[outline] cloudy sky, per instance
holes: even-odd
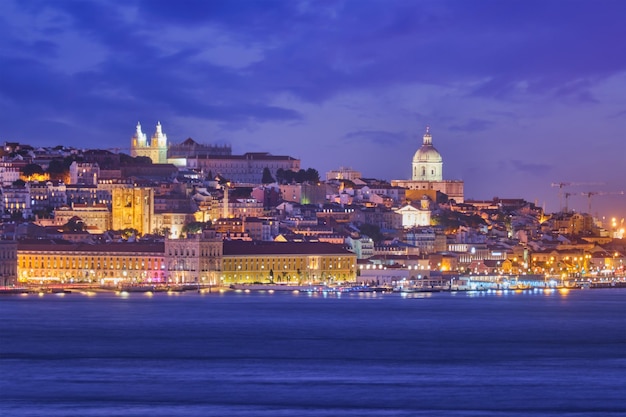
[[[191,137],[200,143],[231,144],[234,153],[261,151],[301,158],[303,168],[316,168],[321,174],[344,165],[361,171],[364,176],[390,180],[410,178],[411,157],[420,145],[426,125],[431,127],[434,145],[444,157],[444,178],[465,180],[466,199],[525,198],[554,211],[559,209],[559,189],[551,183],[574,183],[560,190],[570,192],[569,207],[587,212],[589,199],[580,193],[599,191],[591,200],[593,214],[626,217],[626,175],[626,0],[455,0],[284,0],[181,0],[75,0],[1,0],[0,5],[0,141],[16,141],[41,146],[62,144],[90,148],[127,148],[138,120],[150,136],[159,120],[171,143]]]

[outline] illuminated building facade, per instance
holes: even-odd
[[[164,255],[164,243],[155,243],[133,242],[96,244],[74,243],[58,240],[24,240],[18,241],[17,249],[18,281],[25,283],[95,283],[103,285],[110,285],[122,282],[133,283],[165,282],[167,278],[167,273]]]
[[[97,185],[100,174],[100,169],[97,163],[83,162],[73,161],[69,168],[70,184],[80,184]]]
[[[153,217],[153,223],[151,227],[152,231],[157,233],[164,232],[165,236],[176,239],[182,236],[184,227],[187,224],[195,221],[196,219],[194,214],[189,212],[161,212],[159,213],[155,213]]]
[[[337,170],[331,170],[326,173],[326,181],[335,180],[346,180],[353,181],[362,178],[362,173],[351,168],[341,167]]]
[[[458,203],[463,203],[464,199],[464,182],[460,180],[443,180],[443,159],[441,155],[435,148],[432,143],[432,137],[428,127],[423,137],[423,144],[416,152],[412,161],[412,180],[391,180],[392,186],[404,187],[409,190],[432,190],[441,192]]]
[[[34,213],[40,210],[48,210],[56,208],[66,204],[67,199],[66,194],[66,186],[63,182],[50,180],[52,181],[40,182],[34,181],[27,184],[28,190],[29,188],[31,200],[31,208]]]
[[[134,185],[132,179],[99,179],[96,190],[96,195],[97,203],[102,204],[106,204],[111,210],[112,206],[112,197],[114,189],[128,189],[133,188]]]
[[[98,188],[96,185],[78,184],[68,184],[65,186],[66,194],[66,203],[71,205],[72,204],[94,204],[98,203]]]
[[[112,190],[112,229],[116,230],[133,229],[137,230],[140,235],[152,233],[154,221],[154,192],[152,188],[117,188]]]
[[[54,211],[54,223],[58,225],[63,225],[68,223],[68,221],[74,217],[79,217],[86,226],[91,226],[96,227],[101,231],[111,230],[112,218],[111,212],[105,204],[96,204],[92,205],[82,204],[75,204],[71,206],[73,207],[65,206],[59,208]]]
[[[150,143],[148,142],[146,134],[142,132],[140,123],[137,122],[136,131],[131,140],[131,156],[134,157],[141,156],[150,158],[153,164],[165,164],[167,161],[167,136],[163,133],[161,125],[159,121],[156,126],[156,132],[152,135]]]
[[[219,272],[221,268],[223,246],[221,237],[217,236],[214,230],[204,230],[202,233],[190,235],[185,238],[177,239],[166,239],[165,244],[165,260],[169,276],[168,281],[172,283],[197,283],[202,284],[215,285],[219,283]]]
[[[221,282],[226,285],[238,283],[285,283],[294,284],[350,282],[356,282],[356,254],[348,251],[341,246],[327,243],[315,242],[260,242],[238,241],[224,241]]]
[[[402,216],[402,226],[405,228],[410,228],[422,226],[430,226],[431,220],[430,199],[424,195],[420,201],[420,206],[416,208],[413,204],[408,204],[397,210],[395,212]]]
[[[23,218],[27,218],[32,215],[31,200],[32,202],[28,183],[24,186],[14,185],[2,188],[2,199],[4,212],[14,215],[21,213]]]

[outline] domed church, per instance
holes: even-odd
[[[458,203],[463,203],[464,199],[464,182],[460,180],[443,180],[443,158],[437,149],[433,145],[429,126],[427,127],[423,139],[422,146],[415,152],[412,162],[412,178],[409,180],[391,180],[392,185],[405,188],[412,191],[407,191],[407,198],[417,200],[421,199],[423,195],[419,191],[430,191],[427,194],[437,191],[447,195],[449,199],[454,200]]]
[[[442,176],[443,160],[440,154],[432,144],[432,137],[429,131],[429,127],[427,127],[426,132],[423,137],[423,145],[416,152],[413,158],[412,167],[412,179],[418,181],[442,181]]]

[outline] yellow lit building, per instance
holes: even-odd
[[[194,222],[196,218],[193,213],[175,212],[163,212],[159,213],[154,213],[152,229],[155,232],[165,232],[166,237],[177,239],[183,235],[183,230],[186,224]]]
[[[71,219],[74,217],[78,217],[82,219],[85,225],[97,227],[101,231],[106,231],[111,229],[111,213],[106,205],[107,204],[84,204],[74,203],[71,207],[67,206],[60,207],[54,210],[54,223],[58,225],[64,225]]]
[[[151,233],[153,231],[154,219],[154,191],[150,188],[117,188],[112,190],[112,230],[136,229],[140,235]]]
[[[165,164],[167,161],[167,136],[163,133],[161,125],[159,121],[156,126],[156,131],[152,136],[150,141],[147,140],[147,136],[142,131],[140,123],[137,123],[135,135],[131,139],[131,156],[134,157],[141,156],[150,158],[153,164]]]
[[[341,246],[319,242],[261,242],[239,241],[224,241],[221,280],[222,284],[228,285],[238,283],[283,283],[298,284],[321,283],[356,282],[356,254],[348,251]]]
[[[74,243],[58,240],[25,240],[18,241],[17,254],[17,265],[18,281],[22,283],[76,283],[81,282],[105,285],[123,282],[128,283],[147,283],[166,282],[167,274],[164,256],[164,243],[122,242],[99,244]]]
[[[205,230],[200,234],[194,234],[185,238],[177,239],[166,239],[165,244],[165,260],[169,276],[168,281],[172,283],[195,283],[215,285],[219,283],[219,271],[221,270],[222,256],[222,238],[216,235],[215,230]]]

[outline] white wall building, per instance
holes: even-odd
[[[394,211],[402,216],[402,226],[405,228],[411,228],[423,226],[430,226],[431,217],[430,202],[429,198],[427,196],[423,196],[420,202],[420,206],[416,208],[413,204],[408,204]]]

